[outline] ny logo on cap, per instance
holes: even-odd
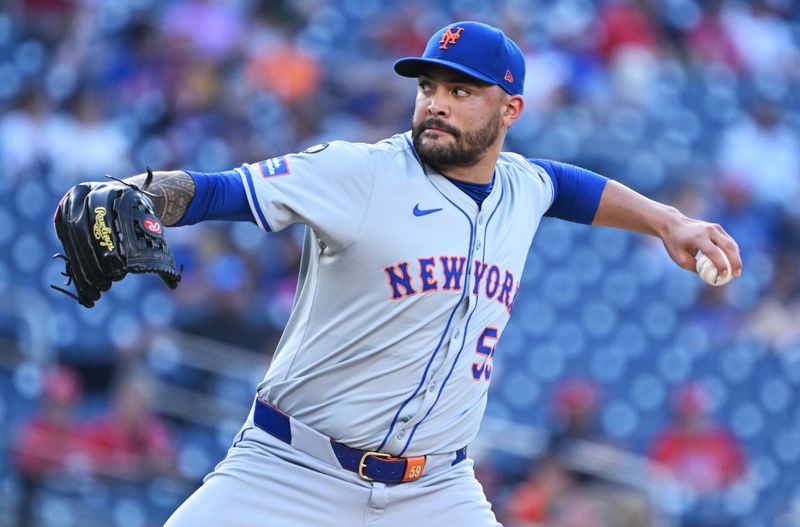
[[[449,44],[456,44],[456,42],[460,37],[461,32],[463,31],[463,27],[458,27],[454,33],[451,27],[448,27],[442,35],[440,42],[441,45],[439,49],[447,50]]]

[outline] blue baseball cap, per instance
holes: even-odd
[[[464,21],[451,24],[438,30],[429,40],[422,57],[409,57],[398,60],[394,65],[394,69],[399,75],[407,77],[416,77],[427,64],[436,64],[453,69],[485,82],[499,86],[511,95],[522,94],[525,74],[525,63],[523,55],[519,47],[499,29],[483,23],[471,21]]]

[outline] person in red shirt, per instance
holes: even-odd
[[[725,0],[711,0],[702,6],[703,13],[699,20],[691,27],[686,36],[686,42],[691,55],[703,63],[708,64],[725,64],[740,72],[744,67],[735,44],[724,23],[722,10],[725,4]]]
[[[173,438],[167,424],[153,412],[151,405],[151,387],[147,378],[137,375],[127,375],[122,377],[115,383],[111,408],[108,412],[86,427],[84,438],[95,471],[98,475],[130,481],[136,481],[159,475],[174,475],[175,467],[175,451]]]
[[[597,50],[599,55],[609,62],[613,61],[619,53],[627,48],[636,48],[657,54],[660,47],[659,36],[659,28],[654,18],[654,14],[647,2],[640,0],[617,0],[605,3],[598,11],[598,35]]]
[[[76,410],[82,397],[82,387],[78,375],[71,369],[65,366],[55,366],[47,371],[43,377],[42,402],[41,410],[21,425],[15,438],[13,447],[14,461],[22,482],[22,492],[18,514],[18,526],[24,527],[32,524],[33,510],[38,489],[49,480],[63,475],[81,464],[80,430],[75,417]]]
[[[701,384],[688,384],[677,388],[674,398],[675,422],[669,425],[655,437],[650,450],[650,458],[667,469],[681,482],[699,494],[711,494],[722,490],[737,480],[743,474],[745,467],[744,453],[737,439],[727,430],[711,420],[707,395]]]

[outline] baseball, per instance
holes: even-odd
[[[727,269],[727,274],[724,276],[719,276],[718,272],[714,264],[709,257],[699,251],[696,266],[697,273],[702,280],[708,284],[714,286],[721,286],[729,282],[733,276],[730,261],[723,251],[722,253]]]

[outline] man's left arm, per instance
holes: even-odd
[[[615,181],[609,180],[602,192],[592,225],[614,227],[656,236],[661,239],[669,255],[680,267],[695,272],[696,252],[701,251],[711,259],[721,276],[728,272],[722,253],[728,256],[734,276],[739,277],[742,271],[742,262],[737,243],[720,225],[689,218],[673,207],[654,201]]]

